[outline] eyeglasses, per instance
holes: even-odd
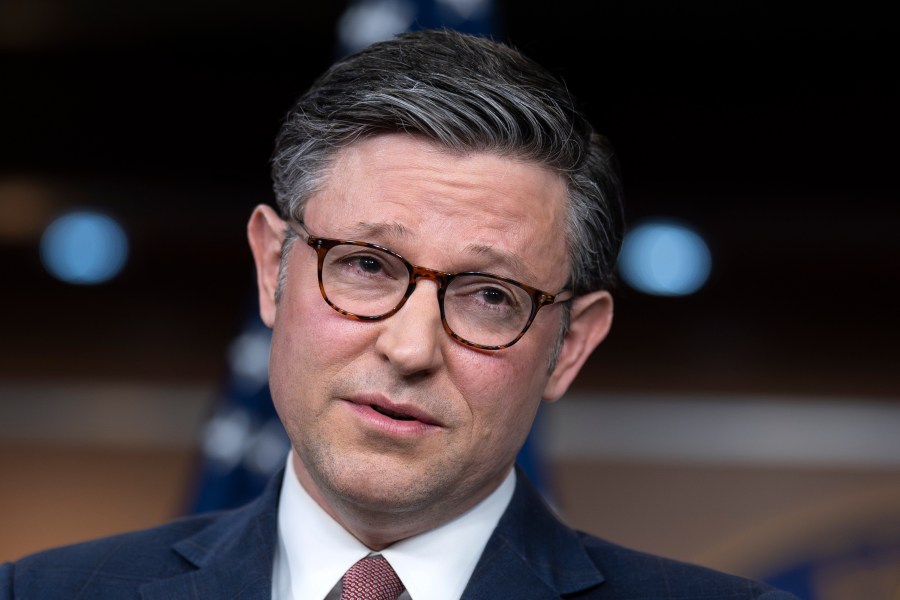
[[[499,350],[513,345],[523,336],[542,307],[570,300],[574,295],[566,290],[551,294],[502,276],[479,272],[448,273],[411,264],[400,255],[387,248],[367,242],[321,238],[310,234],[302,222],[296,221],[303,232],[290,225],[297,234],[306,237],[306,242],[318,254],[318,282],[323,299],[337,312],[356,320],[375,321],[386,319],[400,310],[415,289],[417,282],[422,279],[433,281],[438,287],[437,294],[442,324],[448,334],[462,344],[484,350]]]

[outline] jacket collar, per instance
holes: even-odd
[[[173,550],[197,569],[173,577],[152,582],[142,586],[141,593],[144,600],[227,598],[254,600],[271,600],[271,580],[275,545],[277,538],[277,506],[283,475],[281,471],[270,481],[262,495],[243,508],[228,512],[197,533],[172,545]]]
[[[548,599],[578,592],[598,585],[605,580],[588,555],[577,533],[560,522],[529,482],[524,473],[518,471],[515,494],[491,537],[462,596],[464,600],[490,599],[512,597],[523,600]],[[144,600],[226,598],[254,600],[270,600],[272,570],[277,532],[277,507],[283,475],[281,471],[270,482],[261,496],[243,508],[227,513],[203,530],[174,544],[172,549],[197,570],[146,584],[140,589]]]
[[[554,598],[583,591],[601,584],[605,579],[587,553],[578,534],[557,519],[520,469],[517,474],[517,487],[511,502],[490,539],[463,595],[464,600],[515,598],[525,600]]]

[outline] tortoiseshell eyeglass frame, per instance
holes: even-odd
[[[438,287],[437,294],[442,325],[447,334],[463,345],[482,350],[494,351],[508,348],[520,340],[530,327],[541,307],[567,302],[575,296],[571,291],[564,289],[554,295],[510,278],[482,272],[472,271],[449,273],[412,264],[399,254],[388,248],[372,243],[362,241],[321,238],[310,233],[302,221],[289,221],[289,225],[294,232],[301,237],[306,236],[306,244],[316,251],[318,258],[318,281],[321,294],[326,303],[339,313],[355,320],[364,321],[377,321],[387,319],[401,309],[415,289],[417,282],[421,279],[433,281]],[[380,315],[371,316],[359,315],[340,308],[329,299],[325,289],[322,276],[324,260],[329,250],[340,245],[349,245],[372,248],[394,256],[405,265],[409,274],[409,280],[405,293],[393,309]],[[510,342],[499,345],[485,345],[472,342],[456,334],[449,325],[445,316],[444,299],[445,291],[452,281],[459,276],[476,276],[494,279],[514,285],[526,291],[532,300],[532,305],[529,317],[520,332]]]

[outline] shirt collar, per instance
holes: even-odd
[[[459,516],[437,528],[398,542],[380,552],[392,566],[405,586],[412,600],[456,600],[460,598],[492,533],[511,500],[515,487],[515,470],[511,469],[510,473],[496,490],[478,504]],[[360,559],[371,554],[371,550],[349,533],[313,500],[299,482],[289,454],[278,509],[278,545],[276,551],[274,584],[291,590],[293,599],[324,599],[348,569]]]

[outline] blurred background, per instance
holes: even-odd
[[[897,19],[866,5],[763,2],[396,0],[225,3],[208,1],[0,0],[0,269],[3,285],[0,319],[0,562],[53,545],[160,523],[178,514],[240,501],[283,463],[287,445],[269,407],[265,385],[267,334],[255,318],[254,273],[243,230],[253,205],[272,201],[267,163],[280,120],[292,102],[337,56],[402,30],[445,25],[506,40],[563,77],[592,120],[617,148],[625,180],[629,223],[613,332],[589,363],[566,400],[544,409],[525,459],[571,524],[629,546],[772,581],[808,599],[899,598],[900,590],[900,320],[896,312],[899,266]]]

